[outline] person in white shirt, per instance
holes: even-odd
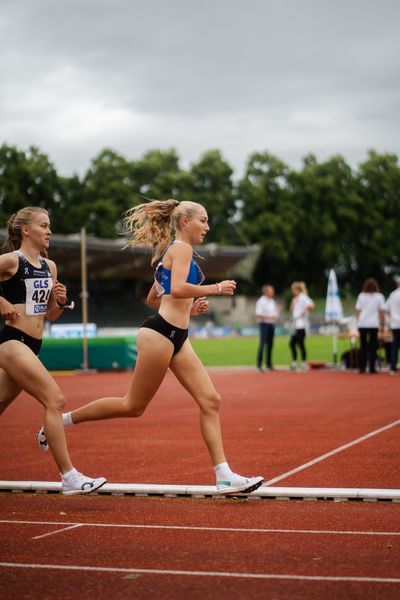
[[[360,339],[360,351],[361,351],[359,372],[366,373],[367,361],[369,364],[369,373],[376,373],[376,365],[378,334],[380,328],[383,332],[384,327],[385,307],[385,301],[384,296],[380,292],[379,286],[377,282],[374,278],[369,278],[364,282],[362,290],[357,299],[355,308]]]
[[[291,286],[291,291],[293,298],[290,307],[290,311],[292,316],[293,330],[289,344],[292,356],[292,370],[297,370],[297,345],[299,349],[301,358],[301,369],[306,370],[306,351],[305,344],[306,330],[308,326],[308,311],[314,309],[315,305],[312,299],[308,295],[306,286],[304,282],[293,282]]]
[[[273,286],[266,284],[262,288],[262,295],[257,301],[255,310],[259,328],[260,335],[259,344],[257,355],[257,367],[262,373],[263,369],[263,362],[264,348],[266,352],[266,366],[267,370],[274,370],[272,362],[272,353],[275,329],[275,324],[279,316],[279,312],[278,307],[274,299],[275,292]]]
[[[386,307],[389,317],[389,324],[392,334],[392,339],[390,361],[390,375],[396,375],[397,369],[398,356],[400,345],[400,276],[396,276],[395,280],[398,288],[391,293],[386,303]]]

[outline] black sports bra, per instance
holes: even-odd
[[[53,285],[53,281],[49,267],[45,259],[40,257],[40,267],[36,267],[30,263],[24,255],[18,249],[17,253],[19,260],[19,264],[17,272],[9,279],[0,283],[2,296],[12,304],[26,304],[26,315],[30,315],[45,314],[47,310],[47,305]]]

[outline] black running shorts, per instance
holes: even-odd
[[[27,346],[33,351],[35,355],[38,355],[40,351],[42,343],[42,340],[30,336],[24,332],[16,328],[6,325],[0,330],[0,344],[4,343],[11,340],[15,340],[19,341],[23,343]]]
[[[174,347],[174,355],[179,352],[188,336],[188,329],[182,329],[170,324],[162,317],[158,313],[149,317],[142,323],[141,327],[148,328],[158,332],[169,340],[170,340]]]

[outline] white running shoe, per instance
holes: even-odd
[[[86,476],[78,472],[76,476],[67,481],[62,480],[62,493],[66,495],[87,494],[91,493],[103,486],[107,481],[104,477],[94,479]]]
[[[250,493],[254,491],[259,488],[264,481],[264,478],[260,476],[254,477],[249,478],[243,477],[237,474],[233,474],[229,480],[217,481],[217,494],[230,495],[237,493]]]
[[[37,444],[39,448],[43,451],[48,451],[49,447],[44,428],[43,424],[37,434]]]

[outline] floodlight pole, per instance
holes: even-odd
[[[87,334],[88,312],[88,302],[87,279],[87,262],[86,239],[86,229],[81,227],[81,284],[82,292],[81,290],[82,308],[82,337],[83,359],[82,368],[84,371],[89,369],[88,344]]]

